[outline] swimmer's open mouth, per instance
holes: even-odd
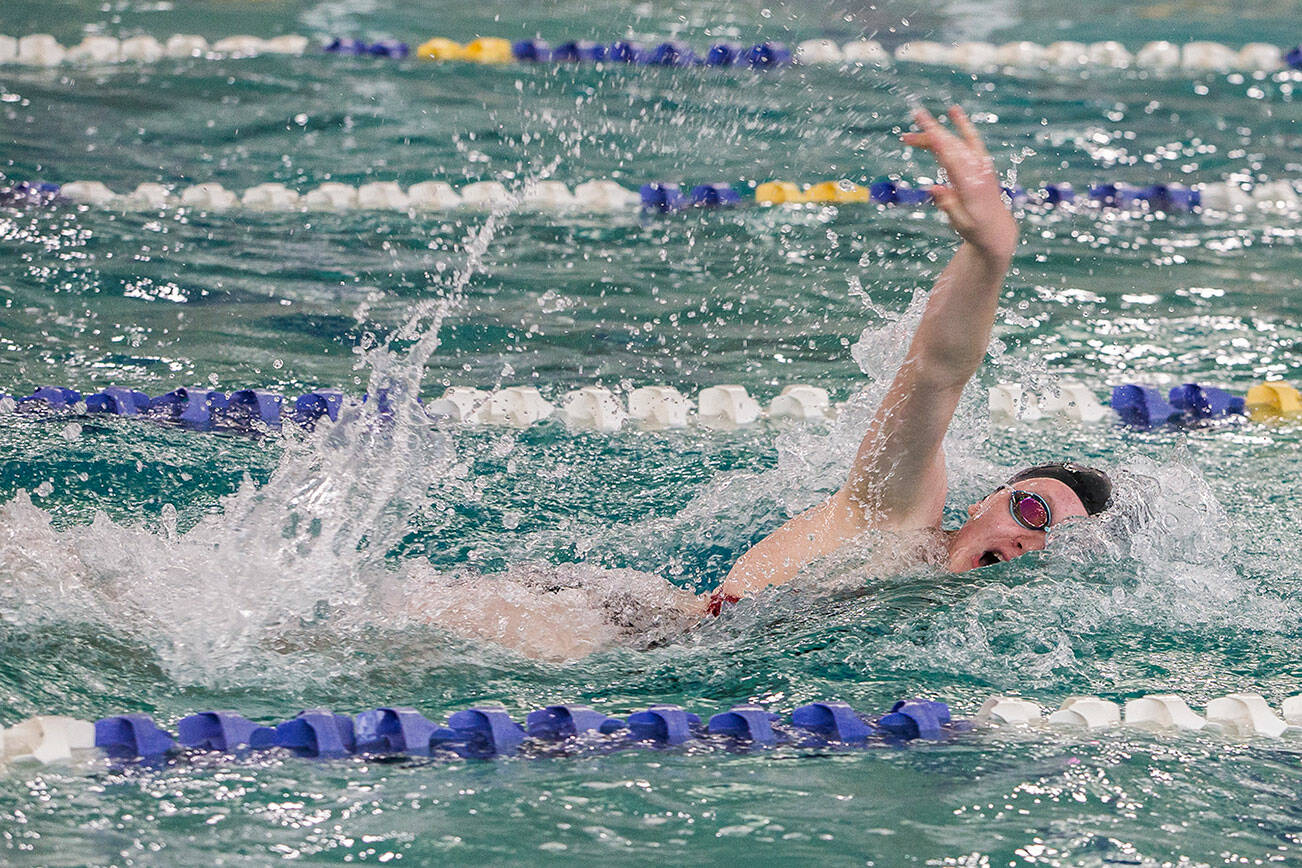
[[[1001,562],[1005,559],[997,552],[992,550],[988,550],[978,559],[978,565],[983,567],[993,565]]]

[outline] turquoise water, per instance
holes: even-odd
[[[950,236],[934,215],[856,207],[811,210],[745,209],[654,218],[531,214],[126,215],[105,210],[0,210],[0,391],[20,394],[37,385],[306,389],[410,383],[419,370],[427,397],[449,385],[536,385],[553,401],[575,386],[742,383],[765,402],[787,383],[811,382],[852,403],[834,426],[583,434],[550,422],[525,431],[440,429],[416,420],[260,438],[72,416],[0,417],[0,724],[42,712],[94,717],[140,709],[168,725],[192,710],[229,706],[265,723],[318,704],[342,711],[409,703],[432,717],[488,700],[522,713],[551,701],[584,701],[615,715],[667,701],[707,714],[750,699],[780,710],[831,697],[874,711],[905,695],[934,695],[968,715],[992,692],[1022,692],[1050,706],[1078,692],[1120,698],[1175,690],[1197,705],[1229,691],[1259,691],[1274,701],[1300,691],[1298,427],[1254,422],[1182,433],[1046,422],[1000,430],[985,423],[984,387],[999,381],[1090,383],[1202,381],[1241,391],[1267,375],[1296,379],[1302,337],[1297,214],[1127,219],[1029,212],[991,353],[950,440],[951,519],[1017,465],[1073,455],[1111,467],[1154,516],[1055,540],[1048,554],[954,578],[916,570],[876,575],[851,556],[650,651],[618,646],[571,664],[546,662],[405,621],[392,599],[429,576],[464,570],[489,593],[507,566],[539,562],[633,568],[693,590],[715,586],[740,551],[836,485],[895,358],[910,302],[946,261]],[[712,862],[816,857],[837,864],[1230,864],[1296,861],[1302,826],[1297,744],[1118,732],[1099,735],[976,733],[949,744],[851,753],[684,751],[483,763],[197,759],[158,767],[59,767],[0,771],[0,854],[12,864],[264,863],[277,859],[517,862],[554,858],[640,862],[671,855]],[[931,166],[895,143],[910,100],[960,101],[983,120],[994,154],[1023,183],[1298,178],[1297,76],[958,74],[933,69],[732,71],[443,66],[310,55],[104,69],[0,70],[0,167],[10,179],[226,185],[498,180],[747,181],[929,175]],[[764,38],[1099,39],[1294,43],[1293,11],[1268,4],[1097,4],[1079,15],[1050,4],[823,5],[566,3],[532,10],[505,5],[272,2],[116,3],[9,1],[0,12],[0,33],[50,32],[68,45],[87,32],[470,38],[474,36]]]

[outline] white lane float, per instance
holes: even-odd
[[[448,183],[439,181],[426,181],[415,184],[408,188],[407,193],[409,207],[415,211],[432,211],[449,210],[459,207],[462,203],[461,197]]]
[[[202,58],[210,52],[210,46],[208,40],[202,36],[189,34],[175,34],[168,38],[164,47],[165,54],[170,58],[178,59],[191,58]]]
[[[373,182],[359,186],[356,191],[356,207],[362,210],[383,210],[406,211],[409,206],[409,197],[396,182]]]
[[[1281,709],[1284,720],[1291,726],[1302,726],[1302,695],[1287,698],[1283,701]]]
[[[1212,730],[1240,736],[1259,735],[1276,738],[1282,735],[1288,727],[1287,723],[1275,714],[1263,697],[1257,694],[1236,693],[1210,701],[1207,706],[1207,727]]]
[[[884,67],[890,65],[892,57],[878,41],[869,39],[846,42],[841,48],[843,59],[847,65]]]
[[[92,35],[84,38],[81,43],[68,49],[66,58],[70,63],[93,64],[114,64],[121,61],[121,41],[114,37],[99,35]]]
[[[672,386],[646,386],[635,389],[629,394],[628,403],[629,417],[647,427],[660,428],[681,428],[686,426],[693,403]]]
[[[171,206],[175,203],[175,199],[168,188],[158,183],[147,182],[141,184],[133,191],[117,201],[124,210],[133,211],[142,211],[161,210]]]
[[[845,56],[840,46],[835,41],[828,39],[810,39],[798,44],[793,55],[797,63],[808,65],[839,65],[845,61]]]
[[[43,765],[72,759],[76,751],[92,750],[95,745],[94,727],[92,723],[62,716],[41,715],[26,719],[6,729],[0,743],[0,754],[10,763],[36,762]]]
[[[297,192],[279,184],[265,183],[247,189],[241,198],[242,207],[251,210],[272,212],[299,209],[301,198]]]
[[[41,67],[53,67],[62,63],[66,57],[66,51],[50,34],[31,34],[17,39],[15,61],[23,65]]]
[[[240,201],[237,195],[218,184],[209,182],[191,186],[182,191],[180,199],[182,206],[194,208],[203,211],[212,211],[219,212],[228,210],[238,205]]]
[[[446,389],[441,398],[425,403],[425,409],[428,414],[434,416],[445,416],[458,423],[472,423],[478,419],[478,412],[492,396],[489,392],[469,387],[453,386]]]
[[[1047,722],[1050,726],[1074,728],[1096,729],[1119,725],[1121,720],[1121,707],[1116,703],[1093,696],[1074,696],[1066,699],[1058,710],[1049,715]]]
[[[1124,719],[1127,726],[1133,727],[1195,731],[1203,729],[1207,724],[1206,719],[1194,712],[1180,696],[1173,694],[1153,694],[1143,697],[1127,700],[1124,707]]]
[[[139,35],[122,40],[120,48],[122,61],[141,63],[154,63],[166,56],[166,49],[158,40],[151,36],[145,35]]]
[[[834,413],[828,392],[823,388],[800,384],[785,386],[781,393],[773,398],[769,405],[768,414],[770,418],[790,418],[808,421],[829,419]]]
[[[358,202],[358,193],[356,189],[349,185],[337,182],[324,182],[301,198],[305,208],[310,211],[331,211],[340,212],[356,209]]]
[[[611,180],[592,180],[577,185],[574,190],[575,204],[587,211],[600,212],[616,212],[632,210],[641,207],[641,198],[638,192],[626,188]]]
[[[761,418],[762,412],[759,404],[748,393],[744,386],[737,385],[720,385],[706,388],[697,395],[698,415],[708,423],[721,423],[734,426],[741,426],[753,424]]]
[[[1167,41],[1158,40],[1147,43],[1136,53],[1135,60],[1136,65],[1143,68],[1161,71],[1171,70],[1177,68],[1181,65],[1181,50],[1179,46]]]
[[[608,389],[598,386],[589,386],[572,391],[565,396],[562,406],[562,416],[566,424],[572,428],[595,430],[602,432],[615,432],[621,428],[628,416],[618,397]]]
[[[494,392],[476,414],[477,420],[485,424],[525,428],[551,416],[556,409],[542,397],[537,388],[528,386],[511,386]]]
[[[568,210],[576,206],[576,198],[564,183],[557,181],[541,181],[525,187],[522,203],[525,207],[537,210],[552,211]]]
[[[976,716],[977,722],[999,726],[1035,726],[1043,723],[1043,710],[1039,704],[1021,697],[993,696],[983,702]]]
[[[466,207],[490,210],[501,208],[510,204],[512,200],[511,194],[500,182],[492,181],[482,181],[469,184],[461,189],[460,193],[463,203]]]
[[[110,205],[117,199],[117,195],[103,183],[98,181],[75,181],[61,186],[60,195],[76,203],[102,207]]]

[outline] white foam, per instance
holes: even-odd
[[[183,58],[202,57],[209,53],[210,47],[207,39],[199,35],[181,34],[176,34],[168,38],[164,51],[168,57],[179,59]]]
[[[123,60],[144,63],[155,63],[166,55],[165,47],[152,36],[142,35],[124,39],[121,44],[121,55]]]
[[[107,206],[117,198],[115,193],[103,183],[98,181],[76,181],[61,185],[59,193],[65,198],[74,202],[98,206]]]
[[[18,40],[11,36],[0,34],[0,64],[9,64],[16,63],[18,59]]]
[[[21,64],[32,66],[51,67],[58,65],[65,59],[66,53],[65,49],[50,34],[31,34],[17,39],[16,61]]]

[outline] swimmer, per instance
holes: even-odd
[[[999,178],[977,130],[960,107],[949,109],[953,133],[923,108],[913,114],[920,131],[906,133],[901,141],[932,153],[946,173],[948,183],[931,188],[932,197],[962,241],[958,251],[937,280],[905,358],[860,445],[846,484],[828,499],[786,522],[743,554],[709,600],[708,611],[716,615],[723,604],[793,580],[804,567],[838,549],[868,530],[935,533],[943,543],[945,565],[954,574],[1008,560],[1044,548],[1048,529],[1062,522],[1099,512],[1110,503],[1111,483],[1103,472],[1072,464],[1054,464],[1025,469],[968,509],[968,519],[958,530],[942,531],[941,521],[948,488],[942,443],[964,388],[983,361],[990,339],[1000,291],[1018,241],[1018,226],[1004,201]]]
[[[931,152],[946,172],[948,183],[931,188],[932,197],[961,239],[960,247],[935,284],[905,358],[862,441],[845,484],[828,499],[786,522],[743,554],[714,594],[698,597],[651,574],[581,565],[515,565],[488,585],[475,572],[448,576],[432,570],[415,571],[405,608],[414,619],[503,645],[535,658],[572,659],[612,645],[647,648],[668,642],[726,604],[793,580],[805,567],[873,531],[900,537],[887,563],[876,558],[874,572],[931,563],[957,573],[1001,562],[1044,548],[1050,527],[1106,509],[1113,486],[1102,472],[1073,464],[1042,465],[1024,470],[968,509],[968,522],[953,532],[940,528],[948,483],[942,443],[966,384],[980,367],[988,348],[1000,291],[1017,244],[1018,228],[1004,200],[996,170],[973,124],[958,106],[948,111],[956,132],[950,132],[923,109],[914,113],[920,131],[905,134],[903,142]]]

